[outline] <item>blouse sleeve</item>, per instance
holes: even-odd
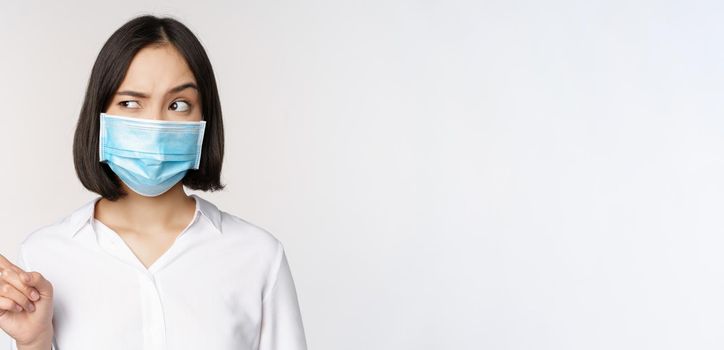
[[[274,283],[266,294],[262,302],[262,313],[260,341],[259,350],[307,350],[307,345],[295,286],[283,246],[279,243],[279,257],[274,279]]]

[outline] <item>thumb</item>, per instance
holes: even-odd
[[[40,273],[35,271],[25,272],[21,273],[21,279],[27,284],[34,287],[39,292],[41,296],[52,297],[53,291],[52,284],[46,279]]]

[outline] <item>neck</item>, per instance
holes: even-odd
[[[171,227],[184,227],[192,219],[196,204],[194,199],[187,195],[184,190],[181,181],[170,189],[162,194],[154,197],[146,197],[135,192],[122,183],[127,195],[115,201],[110,201],[104,198],[100,199],[97,204],[95,217],[103,223],[132,229],[138,232],[148,232],[160,230]]]

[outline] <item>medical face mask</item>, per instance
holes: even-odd
[[[167,191],[182,179],[189,169],[199,169],[202,144],[206,121],[163,121],[112,115],[100,113],[100,134],[99,147],[100,161],[105,162],[129,188],[141,195],[151,197],[157,196]]]

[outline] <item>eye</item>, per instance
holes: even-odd
[[[188,102],[181,100],[177,101],[174,101],[170,106],[171,109],[181,112],[184,112],[189,110],[191,106]],[[175,108],[180,108],[180,111],[179,109]]]
[[[124,107],[125,108],[129,108],[134,109],[139,107],[129,107],[127,103],[136,103],[134,104],[138,105],[138,102],[134,100],[125,100],[127,101],[122,101],[118,103],[120,105]]]

